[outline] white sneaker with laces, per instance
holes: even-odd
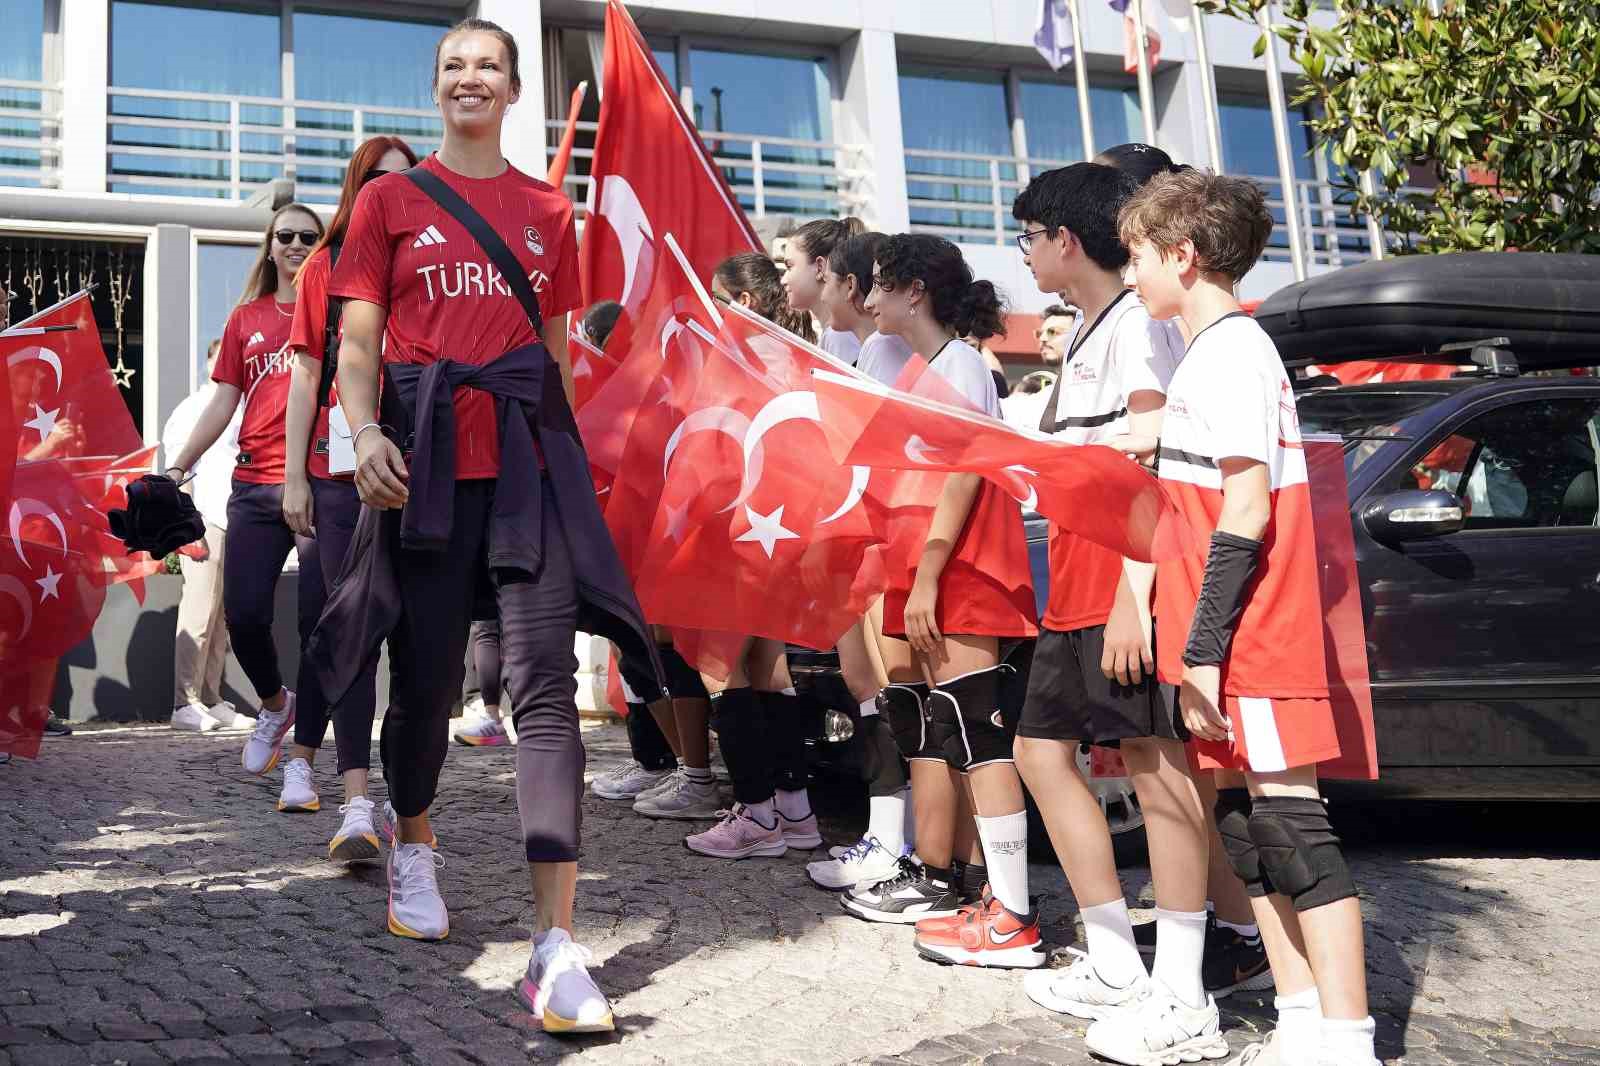
[[[1208,995],[1202,1007],[1192,1007],[1182,1002],[1163,983],[1150,979],[1138,982],[1144,995],[1134,1007],[1109,1013],[1091,1025],[1086,1033],[1085,1046],[1093,1053],[1126,1066],[1166,1066],[1225,1058],[1229,1053],[1226,1041],[1221,1034],[1219,1012],[1214,998]]]
[[[302,758],[293,758],[285,765],[283,783],[277,806],[279,812],[308,813],[320,810],[320,799],[315,787],[312,769],[308,761]]]
[[[670,775],[671,771],[656,771],[648,770],[638,763],[631,760],[596,775],[591,782],[591,792],[601,799],[634,801],[643,792],[660,783]]]
[[[683,774],[677,780],[677,787],[670,791],[640,797],[634,804],[635,812],[654,818],[681,820],[699,820],[718,817],[722,809],[720,793],[714,781],[699,783]]]
[[[456,730],[455,739],[458,743],[467,746],[503,746],[513,743],[514,739],[507,728],[505,720],[485,716],[465,723]]]
[[[426,844],[402,844],[392,849],[387,866],[389,889],[388,912],[388,929],[392,934],[407,938],[432,941],[445,939],[449,932],[449,917],[437,886],[436,869],[443,866],[443,859]]]
[[[285,702],[277,712],[261,708],[252,733],[246,740],[242,754],[242,765],[247,772],[258,775],[268,773],[280,759],[283,740],[295,721],[295,694],[286,690]]]
[[[381,826],[385,839],[392,849],[398,845],[398,815],[390,801],[385,801],[381,814]],[[439,849],[438,835],[434,832],[428,846],[435,850]]]
[[[519,996],[526,1007],[541,1020],[545,1032],[557,1034],[575,1034],[613,1031],[615,1027],[611,1005],[587,971],[593,953],[574,941],[566,930],[554,928],[533,937],[531,955],[525,976],[519,986]]]
[[[1104,981],[1085,952],[1069,948],[1069,952],[1079,958],[1067,969],[1040,969],[1028,974],[1023,981],[1024,993],[1036,1003],[1052,1011],[1087,1020],[1101,1019],[1112,1012],[1135,1005],[1145,991],[1143,980],[1137,979],[1127,986],[1119,988]]]
[[[330,861],[349,863],[377,858],[380,854],[379,842],[373,820],[374,804],[365,796],[355,796],[339,808],[344,817],[340,827],[328,846]]]
[[[836,891],[860,885],[872,885],[894,876],[898,869],[898,859],[881,846],[875,837],[864,837],[855,845],[829,859],[809,863],[806,868],[808,877],[821,888]]]
[[[171,728],[175,731],[211,732],[222,728],[222,723],[210,713],[208,709],[197,703],[190,703],[174,708],[171,720]]]
[[[220,723],[223,730],[240,730],[249,728],[254,725],[253,721],[246,716],[239,714],[234,704],[227,700],[221,700],[207,708],[209,714]]]
[[[1282,1061],[1277,1049],[1275,1030],[1266,1041],[1253,1043],[1247,1046],[1240,1055],[1229,1061],[1225,1066],[1282,1066]]]
[[[635,798],[635,802],[650,797],[655,797],[675,791],[686,776],[686,769],[680,765],[675,769],[668,772],[658,783],[643,790]]]

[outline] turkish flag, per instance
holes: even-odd
[[[1174,556],[1194,538],[1165,495],[1155,476],[1108,447],[1073,445],[1011,426],[963,406],[910,394],[948,387],[920,361],[912,361],[894,390],[872,381],[821,371],[814,375],[817,399],[836,458],[876,468],[977,473],[1067,530],[1135,560],[1150,561]]]
[[[160,572],[165,561],[153,558],[148,552],[128,552],[124,542],[111,532],[108,516],[110,510],[127,508],[127,484],[152,471],[156,448],[151,446],[114,459],[94,457],[62,462],[63,467],[71,471],[89,505],[87,520],[92,524],[102,557],[106,584],[126,583],[139,604],[144,602],[144,578]],[[192,548],[199,549],[197,541],[195,546],[185,546],[185,553],[200,557]]]
[[[1387,382],[1437,380],[1452,377],[1458,371],[1454,365],[1389,361],[1360,360],[1309,368],[1314,372],[1333,376],[1346,385]]]
[[[14,347],[8,339],[5,350],[17,452],[20,460],[55,460],[85,456],[123,456],[142,448],[143,442],[112,375],[99,335],[87,289],[19,324],[16,328],[67,327],[71,329],[25,338],[25,343]]]
[[[10,393],[10,374],[0,374],[0,513],[8,512],[11,496],[11,487],[17,460],[18,433]],[[15,354],[22,348],[30,345],[30,337],[6,338],[0,335],[0,362],[8,362],[10,354]]]

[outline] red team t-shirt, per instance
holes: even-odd
[[[328,298],[329,256],[325,249],[317,252],[303,264],[296,278],[297,300],[288,345],[290,352],[302,352],[317,360],[325,359],[324,345]],[[329,480],[329,409],[319,406],[307,460],[307,471],[310,476]],[[330,404],[337,403],[337,387],[330,391]],[[339,474],[338,479],[349,480],[354,474]]]
[[[234,478],[254,484],[281,484],[284,478],[285,418],[290,381],[287,347],[293,315],[291,310],[278,304],[274,294],[268,294],[235,308],[227,321],[212,380],[241,390],[243,407]]]
[[[471,234],[401,173],[377,178],[361,191],[329,289],[334,296],[374,303],[387,309],[384,361],[427,365],[442,358],[483,365],[537,338],[520,302]],[[497,177],[477,180],[453,173],[431,155],[421,165],[443,179],[487,220],[528,272],[545,322],[582,305],[571,201],[550,186],[511,167]],[[492,395],[464,387],[454,395],[457,436],[457,478],[495,478],[499,468],[499,448]]]
[[[1182,338],[1172,323],[1152,320],[1136,294],[1126,290],[1094,323],[1086,323],[1080,313],[1067,349],[1069,355],[1059,372],[1054,425],[1040,425],[1042,430],[1077,445],[1094,444],[1129,432],[1128,399],[1138,391],[1165,393],[1183,352]],[[1123,559],[1119,554],[1051,525],[1049,542],[1050,586],[1043,625],[1060,633],[1107,623],[1123,572]]]

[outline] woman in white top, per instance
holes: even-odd
[[[805,224],[788,238],[782,280],[786,301],[791,311],[815,315],[821,323],[822,335],[819,346],[836,358],[850,365],[855,365],[861,342],[845,327],[832,325],[820,301],[829,256],[836,247],[851,237],[865,232],[865,225],[859,219],[849,217],[844,219],[819,219]]]
[[[848,332],[855,338],[859,351],[854,365],[861,372],[885,384],[893,385],[912,356],[911,346],[899,336],[878,332],[875,319],[864,305],[871,290],[874,256],[887,237],[881,233],[869,232],[854,236],[835,246],[829,257],[818,305],[820,314],[830,321],[834,330]]]

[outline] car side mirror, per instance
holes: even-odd
[[[1466,516],[1462,501],[1449,491],[1435,490],[1403,490],[1390,493],[1368,502],[1360,513],[1361,524],[1372,537],[1381,543],[1398,543],[1438,537],[1458,532],[1464,527]]]

